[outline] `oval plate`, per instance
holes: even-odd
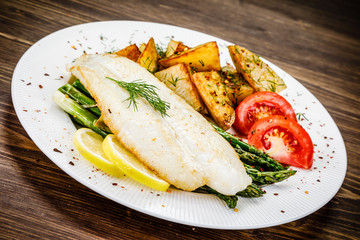
[[[148,188],[126,177],[120,178],[112,177],[97,169],[77,153],[72,142],[73,136],[76,129],[69,117],[52,100],[52,94],[69,79],[70,75],[65,69],[65,65],[84,53],[103,53],[123,48],[133,43],[140,44],[148,41],[151,36],[159,46],[165,50],[170,39],[180,41],[189,46],[194,46],[211,41],[217,41],[220,50],[222,65],[232,63],[227,48],[231,43],[206,34],[178,27],[156,23],[129,21],[111,21],[83,24],[67,28],[48,35],[30,47],[20,59],[13,74],[12,85],[12,100],[20,122],[37,146],[58,166],[77,181],[104,196],[130,208],[160,218],[175,222],[194,226],[221,229],[252,229],[274,226],[297,220],[314,212],[330,201],[340,188],[345,176],[347,164],[346,152],[342,136],[330,115],[318,100],[300,83],[284,71],[264,59],[284,80],[288,87],[282,94],[292,105],[296,113],[301,113],[299,122],[309,133],[315,145],[314,164],[310,170],[297,169],[298,173],[284,182],[265,187],[267,194],[260,198],[254,199],[239,198],[237,207],[238,211],[229,210],[224,203],[215,196],[172,189],[168,192],[158,192]]]

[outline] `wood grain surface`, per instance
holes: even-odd
[[[150,0],[127,1],[96,0],[92,1],[70,0],[57,1],[39,0],[1,0],[0,5],[0,157],[0,239],[274,239],[360,239],[360,167],[360,26],[358,1],[297,1],[239,0],[173,1]],[[90,190],[67,175],[40,151],[25,132],[16,115],[11,100],[11,78],[18,60],[30,46],[43,37],[57,30],[77,24],[105,20],[135,20],[164,23],[183,27],[206,33],[245,46],[279,66],[293,76],[315,95],[329,112],[339,127],[346,145],[348,160],[348,170],[343,185],[335,197],[321,209],[310,215],[297,221],[270,228],[240,231],[218,230],[194,227],[170,222],[149,216],[118,204]]]

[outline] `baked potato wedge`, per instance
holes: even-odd
[[[172,40],[170,40],[167,47],[165,55],[165,57],[169,57],[180,52],[181,52],[185,51],[189,49],[189,47],[185,45],[181,42]]]
[[[220,74],[216,71],[210,71],[208,72],[198,72],[193,74],[193,81],[202,99],[205,104],[208,111],[214,120],[222,129],[226,130],[231,127],[235,120],[235,112],[229,99],[227,95],[225,87],[222,82]]]
[[[121,56],[126,57],[135,62],[137,61],[141,54],[140,50],[139,49],[136,44],[132,44],[114,53],[117,54],[119,56]]]
[[[157,71],[158,69],[158,58],[159,58],[155,43],[153,38],[150,38],[150,39],[141,53],[141,54],[138,59],[137,62],[141,66],[146,68],[149,72],[153,73]]]
[[[159,64],[164,68],[167,68],[174,65],[181,63],[185,63],[189,65],[191,69],[197,72],[204,71],[210,71],[212,70],[217,71],[221,71],[220,60],[219,49],[217,44],[214,40],[213,42],[209,42],[195,47],[163,59],[159,60]]]
[[[247,49],[237,45],[233,45],[228,47],[228,49],[233,62],[238,72],[242,74],[248,83],[253,87],[255,91],[270,91],[278,93],[287,88],[283,80],[265,63],[258,56]]]
[[[179,64],[175,65],[163,70],[159,71],[154,74],[158,79],[165,83],[167,87],[174,91],[175,93],[181,97],[193,107],[197,111],[202,112],[206,109],[198,93],[196,88],[192,82],[191,76],[191,72],[188,66],[183,63]]]
[[[225,65],[227,66],[222,67],[221,73],[222,79],[222,83],[224,84],[225,88],[226,91],[233,108],[236,108],[237,105],[248,96],[254,93],[254,90],[244,78],[240,73],[238,73],[234,67],[230,65]]]

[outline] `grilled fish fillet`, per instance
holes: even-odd
[[[126,58],[113,55],[84,55],[76,59],[74,63],[68,65],[68,70],[79,79],[95,99],[105,122],[123,145],[136,156],[145,165],[166,181],[178,188],[188,191],[192,191],[203,185],[207,185],[219,192],[226,195],[233,195],[247,187],[251,182],[251,178],[247,175],[243,165],[238,156],[228,142],[216,132],[206,119],[144,68]],[[170,104],[170,108],[167,112],[168,116],[163,116],[150,105],[147,101],[139,97],[136,111],[126,100],[129,96],[128,92],[122,88],[115,82],[106,78],[107,77],[127,82],[131,82],[135,80],[141,80],[158,88],[157,92],[160,98]]]

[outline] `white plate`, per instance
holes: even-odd
[[[220,49],[222,65],[231,62],[226,46],[232,44],[212,36],[190,30],[168,25],[144,22],[126,21],[112,21],[85,24],[70,27],[51,34],[42,39],[29,48],[19,61],[14,72],[12,82],[12,99],[18,118],[33,141],[50,159],[68,174],[81,183],[102,195],[128,207],[153,216],[171,221],[194,226],[222,229],[249,229],[269,227],[286,223],[302,218],[314,212],[330,201],[340,188],[346,173],[347,159],[344,143],[340,133],[332,118],[318,100],[296,80],[282,70],[270,63],[269,64],[284,80],[289,88],[282,93],[293,106],[296,113],[304,113],[307,120],[299,121],[309,133],[315,145],[314,163],[311,170],[298,169],[298,173],[284,182],[265,187],[266,193],[263,198],[253,199],[239,198],[237,211],[229,210],[224,203],[215,196],[197,193],[191,193],[173,189],[169,192],[157,192],[137,183],[126,177],[117,179],[98,170],[78,154],[73,145],[72,138],[76,129],[69,118],[52,100],[52,94],[61,86],[66,83],[70,75],[65,71],[65,65],[85,52],[90,53],[109,51],[122,48],[132,43],[140,44],[148,41],[149,37],[154,37],[156,43],[165,49],[170,38],[182,41],[187,45],[194,46],[210,41],[217,41]]]

